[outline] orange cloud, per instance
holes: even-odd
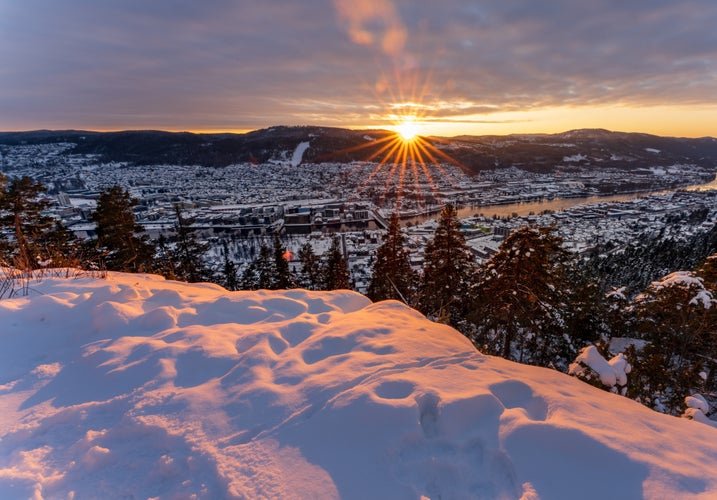
[[[334,0],[334,5],[340,22],[344,26],[353,42],[362,45],[379,47],[384,53],[394,56],[402,52],[406,42],[407,31],[393,3],[389,0],[363,0],[359,2],[352,0]]]

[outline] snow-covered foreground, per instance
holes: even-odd
[[[373,303],[353,292],[228,292],[215,285],[187,285],[144,275],[111,274],[107,279],[45,279],[26,297],[0,300],[0,498],[403,498],[596,499],[600,498],[717,498],[717,428],[666,416],[553,371],[529,367],[478,354],[466,339],[450,328],[433,323],[397,302]]]

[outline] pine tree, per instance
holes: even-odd
[[[25,270],[37,269],[39,263],[48,259],[49,255],[43,255],[42,244],[54,226],[53,219],[43,214],[49,202],[39,196],[46,191],[43,185],[26,176],[13,179],[4,187],[0,202],[0,228],[8,231],[13,237],[12,241],[5,242],[4,258],[15,267]]]
[[[155,260],[155,270],[165,278],[171,280],[176,280],[175,267],[173,253],[168,240],[164,234],[160,234],[157,240],[157,254]]]
[[[332,243],[325,260],[322,270],[322,290],[350,289],[350,279],[347,264],[340,247],[340,236],[334,235],[332,239]]]
[[[714,255],[708,256],[702,265],[698,268],[697,273],[698,276],[703,279],[703,282],[706,288],[710,290],[713,294],[717,294],[717,252]]]
[[[321,262],[318,256],[314,253],[312,245],[307,241],[300,249],[298,253],[298,258],[301,264],[298,279],[299,285],[309,290],[320,290],[322,278],[321,276]]]
[[[481,350],[517,361],[544,366],[555,366],[565,370],[570,362],[576,357],[579,345],[571,345],[573,339],[566,340],[564,334],[568,333],[567,323],[571,318],[570,295],[574,293],[571,289],[572,256],[562,247],[562,240],[551,227],[532,227],[526,226],[511,233],[501,245],[498,252],[481,267],[472,293],[474,300],[470,317],[476,327],[475,341]],[[583,304],[588,300],[582,299]]]
[[[605,314],[604,318],[610,337],[629,337],[632,335],[634,322],[633,311],[629,299],[626,295],[626,287],[621,287],[610,290],[605,296]]]
[[[273,252],[264,240],[262,241],[258,255],[244,270],[240,279],[241,289],[247,290],[266,289],[276,289],[276,270]]]
[[[92,268],[96,263],[91,257],[90,252],[86,252],[82,242],[78,239],[58,221],[55,221],[54,226],[43,236],[39,246],[41,255],[45,258],[44,265],[55,267],[71,267],[81,269],[85,269]]]
[[[252,262],[247,265],[242,273],[240,280],[240,290],[257,290],[259,286],[258,274],[256,264],[255,262]]]
[[[717,300],[704,285],[691,271],[682,271],[669,274],[659,281],[653,282],[634,301],[637,333],[648,343],[643,350],[636,352],[634,366],[640,385],[631,384],[628,396],[650,402],[651,407],[674,414],[681,414],[684,409],[684,398],[696,391],[714,391],[717,353]]]
[[[286,257],[286,248],[282,246],[278,233],[275,233],[273,243],[274,275],[273,286],[274,289],[288,289],[294,287],[292,276],[289,268],[289,264]]]
[[[465,300],[470,280],[475,268],[473,258],[463,235],[460,230],[460,225],[455,208],[449,204],[443,207],[433,239],[426,246],[424,253],[424,261],[422,287],[419,303],[419,309],[426,315],[438,318],[443,318],[454,326],[458,325],[465,312]]]
[[[7,260],[9,255],[11,252],[11,243],[6,239],[5,235],[4,224],[3,227],[0,231],[0,266],[11,264]],[[0,217],[3,212],[5,192],[7,183],[6,177],[0,171]]]
[[[153,272],[155,247],[146,236],[142,235],[144,228],[136,223],[132,208],[138,201],[130,197],[129,193],[118,186],[114,186],[102,191],[98,198],[97,207],[91,218],[96,224],[96,232],[97,236],[96,247],[104,256],[107,269],[116,271],[133,272]]]
[[[366,295],[373,301],[392,299],[400,300],[412,306],[415,295],[415,285],[417,278],[415,271],[410,267],[409,254],[405,247],[406,238],[401,232],[397,213],[394,212],[391,218],[385,241],[377,250],[376,257]]]
[[[563,285],[557,285],[561,293],[563,306],[561,312],[563,318],[564,332],[569,336],[573,349],[579,349],[587,344],[596,342],[601,339],[608,339],[612,334],[609,321],[609,301],[601,289],[598,278],[594,275],[592,271],[578,264],[575,257],[570,252],[565,252],[561,270],[564,276]]]
[[[183,216],[180,206],[178,204],[174,207],[177,221],[175,225],[176,234],[175,239],[175,251],[173,252],[174,262],[174,270],[176,278],[183,281],[192,282],[199,282],[209,280],[209,272],[203,262],[203,257],[208,249],[208,245],[204,243],[200,243],[196,237],[190,226],[190,222]]]
[[[254,263],[256,271],[256,284],[259,289],[273,289],[275,279],[275,270],[273,257],[271,249],[262,241],[258,256]]]
[[[717,248],[717,225],[713,225],[709,230],[696,230],[681,234],[678,239],[673,236],[679,226],[673,225],[667,233],[655,236],[650,232],[635,235],[632,242],[618,247],[612,242],[600,245],[593,249],[587,265],[595,269],[602,282],[602,289],[606,290],[626,286],[628,295],[635,295],[640,292],[653,281],[658,279],[676,269],[693,269]]]
[[[223,245],[223,254],[224,260],[222,276],[222,284],[227,290],[234,291],[239,289],[240,285],[237,268],[234,262],[231,260],[227,243],[224,240]]]

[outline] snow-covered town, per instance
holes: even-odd
[[[717,220],[717,192],[706,189],[715,185],[713,172],[690,165],[631,170],[576,168],[573,164],[584,159],[580,155],[563,158],[566,167],[551,173],[536,173],[514,167],[468,175],[450,162],[427,169],[407,168],[400,178],[391,166],[366,162],[338,163],[302,163],[306,142],[276,160],[265,164],[240,164],[219,168],[170,165],[136,166],[120,163],[101,163],[96,156],[65,154],[74,144],[0,145],[2,172],[9,177],[29,176],[43,183],[54,201],[49,211],[82,238],[92,236],[94,225],[89,219],[99,190],[114,185],[122,186],[138,201],[134,215],[152,238],[173,231],[176,223],[175,206],[180,205],[195,232],[210,244],[209,265],[219,266],[221,247],[226,244],[232,258],[242,266],[256,256],[259,245],[277,231],[292,258],[307,240],[319,255],[328,250],[332,233],[341,233],[342,247],[357,291],[365,290],[376,249],[391,213],[398,208],[407,235],[414,267],[421,267],[423,249],[436,227],[433,218],[444,202],[458,205],[464,233],[478,262],[493,255],[506,235],[524,224],[556,225],[568,248],[583,254],[600,242],[624,245],[645,234],[671,232],[680,235],[709,230]]]

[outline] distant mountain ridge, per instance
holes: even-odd
[[[172,132],[149,130],[138,130],[114,132],[99,132],[75,130],[12,132],[0,132],[0,145],[71,143],[76,145],[63,154],[95,154],[104,162],[126,162],[136,165],[174,164],[218,167],[245,162],[262,163],[287,160],[302,142],[309,142],[301,161],[311,163],[365,161],[381,161],[387,153],[380,150],[386,141],[379,141],[395,134],[387,130],[358,130],[311,126],[277,126],[243,134]],[[584,166],[630,169],[686,164],[717,170],[717,138],[686,138],[664,137],[640,133],[613,132],[601,129],[579,129],[556,134],[522,134],[499,136],[424,137],[423,139],[445,153],[468,172],[511,167],[540,172],[552,171],[557,167]]]

